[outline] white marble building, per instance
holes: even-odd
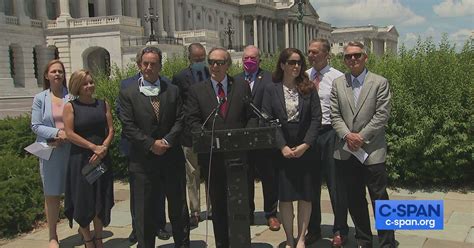
[[[194,42],[202,42],[206,47],[221,46],[228,47],[228,37],[225,32],[229,21],[233,29],[232,42],[236,51],[246,45],[253,44],[258,45],[265,53],[273,53],[285,47],[298,47],[297,25],[295,0],[107,0],[0,0],[0,31],[2,35],[0,42],[0,96],[30,95],[41,90],[43,66],[51,59],[59,58],[65,63],[67,76],[73,71],[82,68],[93,70],[110,70],[110,65],[116,65],[121,68],[134,61],[135,54],[139,47],[145,44],[151,31],[150,22],[146,22],[144,16],[148,14],[150,6],[159,18],[153,25],[154,32],[159,39],[158,46],[169,56],[180,56],[185,53],[184,45]],[[309,40],[318,37],[330,38],[330,25],[320,21],[315,9],[306,0],[305,9],[306,15],[303,20],[304,51]]]
[[[350,41],[360,41],[365,45],[368,51],[378,56],[381,56],[386,53],[396,53],[397,51],[399,33],[393,25],[383,27],[379,27],[371,25],[366,26],[346,27],[334,28],[331,34],[332,49],[332,53],[338,54],[343,52],[343,46],[345,45]]]

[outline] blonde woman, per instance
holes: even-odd
[[[49,160],[39,159],[41,176],[42,180],[45,199],[45,210],[49,232],[49,248],[55,248],[59,247],[59,243],[56,229],[59,216],[60,200],[60,196],[64,193],[65,187],[65,177],[70,145],[67,140],[63,122],[62,114],[64,105],[68,100],[64,66],[62,62],[58,60],[52,60],[47,65],[43,74],[43,91],[35,95],[32,106],[31,127],[33,131],[37,136],[36,141],[48,143],[52,146],[55,146]]]
[[[72,145],[67,174],[65,201],[65,214],[72,228],[72,220],[76,221],[80,226],[79,231],[87,248],[102,248],[102,229],[110,223],[111,209],[114,205],[113,194],[113,178],[108,150],[113,137],[113,125],[110,107],[107,102],[94,98],[95,86],[92,76],[85,70],[80,70],[73,73],[69,82],[69,91],[76,99],[66,104],[63,115],[66,133]],[[108,170],[103,174],[92,185],[87,181],[81,171],[88,164],[96,165],[102,162]],[[91,233],[89,226],[92,221],[94,226],[94,234]]]

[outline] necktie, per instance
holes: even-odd
[[[225,118],[226,116],[228,105],[222,83],[217,83],[218,91],[218,97],[219,99],[223,99],[224,101],[220,106],[219,111],[222,117]]]
[[[317,90],[319,91],[320,81],[320,73],[317,71],[315,71],[313,78],[313,82]]]
[[[203,76],[201,71],[198,71],[197,73],[199,82],[203,81]]]
[[[354,101],[356,108],[358,103],[358,98],[361,90],[361,86],[359,80],[356,78],[355,77],[352,83],[353,92],[354,96]]]
[[[250,74],[245,76],[245,81],[250,85],[252,82],[252,78]]]
[[[160,112],[159,110],[160,106],[159,97],[157,96],[153,96],[149,98],[151,99],[150,100],[154,111],[156,116],[157,120],[159,120],[159,112]]]

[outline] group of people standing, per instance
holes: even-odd
[[[303,52],[294,48],[287,48],[280,52],[273,74],[260,68],[260,50],[252,45],[246,47],[242,55],[243,72],[234,77],[227,74],[232,62],[229,52],[223,48],[212,48],[208,53],[200,43],[193,43],[188,48],[189,65],[170,80],[160,75],[162,64],[162,52],[154,46],[143,47],[137,54],[136,62],[140,71],[137,75],[122,81],[117,102],[117,112],[122,123],[121,150],[129,161],[132,224],[133,230],[129,239],[138,242],[138,247],[155,248],[155,235],[164,240],[171,237],[164,228],[166,198],[175,247],[190,247],[189,230],[201,222],[200,191],[201,175],[206,179],[210,199],[208,211],[212,205],[212,218],[216,247],[229,248],[227,189],[225,161],[231,156],[227,153],[197,154],[192,150],[192,131],[235,129],[259,126],[259,122],[248,103],[248,98],[259,109],[281,122],[275,137],[275,149],[258,150],[237,154],[248,165],[250,224],[254,222],[254,181],[257,176],[262,180],[265,218],[271,231],[278,231],[283,226],[286,236],[286,248],[302,248],[321,238],[321,185],[323,177],[327,183],[334,215],[332,247],[341,247],[346,243],[348,234],[347,215],[349,211],[355,224],[358,247],[372,247],[372,236],[365,192],[367,186],[374,208],[376,200],[387,200],[387,173],[385,169],[386,144],[384,136],[390,109],[390,93],[387,80],[367,70],[365,64],[368,58],[362,43],[349,42],[344,49],[344,61],[351,72],[344,74],[329,66],[330,44],[323,38],[309,41],[308,54],[309,67]],[[69,82],[69,94],[75,95],[75,100],[67,102],[64,68],[61,61],[51,61],[45,72],[45,90],[36,96],[33,104],[32,127],[41,142],[53,137],[56,146],[50,159],[40,161],[50,235],[50,247],[59,247],[55,228],[59,206],[59,196],[65,192],[65,212],[72,226],[72,219],[77,222],[86,247],[102,247],[102,227],[110,224],[110,210],[113,205],[112,175],[110,169],[93,184],[89,184],[80,172],[84,165],[99,161],[110,165],[107,153],[113,134],[112,120],[109,106],[106,102],[93,98],[94,84],[91,75],[85,70],[76,71]],[[381,247],[395,247],[394,231],[379,230],[379,243]],[[358,161],[352,153],[360,149],[368,153],[366,161]],[[294,214],[293,204],[297,201],[297,237],[293,231]],[[215,121],[205,121],[217,109]],[[94,222],[94,233],[89,230],[90,222]],[[189,212],[186,196],[188,190]]]

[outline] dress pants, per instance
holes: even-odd
[[[183,150],[185,155],[186,161],[186,176],[187,188],[189,203],[189,210],[192,215],[196,214],[200,214],[201,210],[200,205],[200,197],[201,169],[198,163],[198,158],[197,154],[193,152],[192,147],[184,147],[183,145]]]
[[[375,208],[375,200],[388,200],[389,198],[386,190],[388,177],[386,170],[385,163],[369,165],[365,165],[361,163],[352,155],[348,160],[335,160],[337,175],[341,177],[336,180],[336,187],[338,191],[337,196],[337,202],[339,205],[338,210],[343,211],[345,207],[348,208],[354,222],[356,231],[356,237],[358,245],[364,247],[372,247],[372,235],[369,214],[366,197],[366,186],[370,195],[372,207]],[[395,247],[395,236],[393,230],[378,230],[378,235],[380,247],[389,248]],[[334,221],[340,225],[347,222],[347,216],[346,212],[341,212],[335,216],[338,218]]]
[[[263,191],[264,202],[264,206],[265,218],[276,217],[278,204],[278,188],[277,169],[275,165],[271,163],[271,157],[275,152],[272,150],[257,150],[255,151],[250,151],[249,154],[248,186],[249,190],[249,206],[250,214],[253,215],[255,210],[254,196],[255,194],[255,179],[257,176],[261,179]]]
[[[333,156],[336,137],[336,133],[330,125],[323,125],[322,129],[319,132],[318,138],[316,142],[316,163],[320,163],[314,166],[314,174],[313,176],[315,183],[314,197],[312,201],[312,209],[311,218],[308,227],[308,233],[321,233],[321,188],[322,180],[324,177],[328,188],[332,208],[334,215],[345,210],[336,211],[337,205],[336,198],[337,200],[336,192],[336,177],[335,164]],[[339,232],[343,235],[347,235],[349,230],[347,223],[342,223],[339,227],[334,222],[333,229],[333,233]],[[345,211],[347,217],[347,208]]]
[[[156,216],[156,220],[155,220],[158,226],[157,232],[160,229],[165,229],[166,222],[165,203],[165,196],[164,192],[160,191],[156,193],[156,197],[155,195],[154,200],[156,200],[156,207],[157,205],[156,212],[157,212]],[[134,189],[133,191],[135,178],[133,173],[129,172],[129,176],[130,198],[130,208],[132,223],[132,231],[135,232],[136,228],[135,222],[136,222],[134,203],[135,203],[134,198]]]
[[[136,232],[139,248],[155,248],[155,237],[157,228],[157,224],[155,220],[157,215],[155,198],[158,191],[163,191],[168,201],[168,208],[169,218],[172,226],[172,230],[175,247],[189,247],[189,218],[186,197],[186,191],[185,170],[184,166],[178,166],[175,164],[168,166],[163,166],[153,171],[146,172],[132,172],[134,179],[134,184],[133,188],[134,194],[134,207]]]

